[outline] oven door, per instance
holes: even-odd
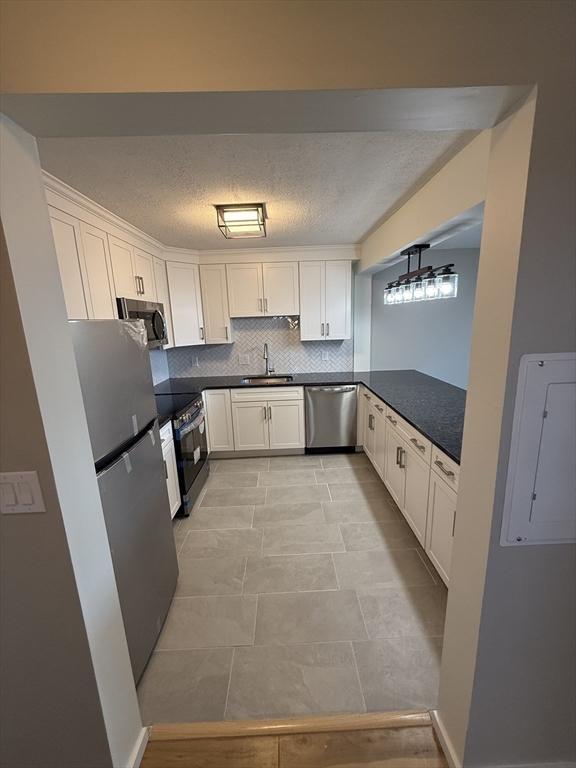
[[[200,408],[195,412],[191,421],[174,428],[174,434],[180,489],[184,499],[206,463],[208,457],[206,426],[204,408]]]

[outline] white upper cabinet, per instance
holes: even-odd
[[[112,266],[114,287],[116,296],[135,299],[139,298],[139,292],[137,288],[133,266],[132,251],[132,246],[117,238],[111,235],[108,235],[109,246]]]
[[[222,264],[216,265],[203,265],[199,267],[205,332],[205,340],[207,344],[222,344],[231,343],[230,315],[229,310],[226,274],[226,267]]]
[[[262,265],[255,263],[226,265],[230,317],[252,317],[264,315]]]
[[[88,304],[84,288],[85,278],[83,281],[83,258],[80,226],[77,220],[51,207],[49,211],[57,257],[68,317],[70,319],[85,319],[89,318]]]
[[[325,325],[325,271],[324,262],[318,261],[300,263],[300,340],[323,340]]]
[[[140,289],[139,298],[142,300],[156,302],[157,296],[155,282],[153,256],[145,252],[138,249],[134,249],[133,263],[134,267],[134,272]]]
[[[118,316],[113,288],[112,273],[107,237],[105,232],[81,221],[80,225],[85,263],[85,268],[91,307],[90,317],[94,319],[114,319]]]
[[[265,315],[298,315],[300,311],[299,302],[298,262],[272,262],[262,264],[263,274],[263,291],[264,311]]]
[[[272,262],[268,263],[226,264],[230,317],[249,317],[299,314],[298,262]]]
[[[184,346],[205,344],[204,324],[201,299],[199,270],[198,265],[179,262],[166,262],[171,307],[174,341],[175,346]]]
[[[170,300],[167,275],[166,264],[164,260],[154,257],[154,273],[157,296],[157,301],[163,305],[165,322],[167,327],[168,344],[164,345],[164,348],[174,347],[174,343],[172,321]]]
[[[339,340],[351,338],[351,261],[325,262],[325,317],[326,323],[325,336],[326,340]]]
[[[301,262],[300,267],[300,316],[301,340],[339,340],[351,338],[351,261],[319,261],[317,262]]]
[[[156,292],[154,274],[154,257],[124,241],[109,234],[108,237],[114,284],[115,296],[150,301],[156,301]]]

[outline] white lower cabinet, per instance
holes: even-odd
[[[172,424],[169,422],[162,427],[160,432],[162,451],[165,467],[167,488],[171,517],[173,518],[177,512],[181,504],[181,499],[178,479],[176,457],[175,449],[172,432]]]
[[[404,510],[406,477],[405,470],[405,466],[402,460],[402,453],[405,449],[405,444],[402,438],[394,427],[387,423],[386,428],[387,437],[386,442],[384,479],[390,493],[401,510]]]
[[[230,392],[229,388],[221,390],[208,390],[204,392],[204,399],[206,411],[206,418],[208,438],[208,451],[234,451],[234,438]]]
[[[304,422],[304,410],[303,401],[295,400],[285,402],[281,401],[277,402],[272,401],[268,403],[268,419],[269,445],[270,449],[282,449],[301,448],[305,445]]]
[[[405,486],[403,514],[421,545],[425,547],[428,510],[428,495],[430,476],[430,468],[427,463],[420,458],[413,449],[407,449],[404,454],[403,460],[405,465]]]
[[[255,402],[235,402],[232,407],[234,431],[235,438],[234,442],[235,450],[257,450],[269,448],[269,436],[267,410],[267,401],[257,401]]]
[[[364,387],[360,387],[358,441],[385,484],[388,490],[420,543],[424,548],[443,581],[448,584],[449,580],[456,507],[459,472],[459,465],[434,446],[418,431]]]
[[[299,449],[305,446],[303,389],[297,386],[264,391],[260,389],[233,390],[231,395],[232,405],[232,416],[234,435],[234,447],[236,451],[276,449]]]
[[[426,545],[425,549],[430,559],[433,563],[444,582],[448,585],[449,581],[456,512],[457,495],[435,471],[430,471],[430,484],[428,500],[428,511]]]

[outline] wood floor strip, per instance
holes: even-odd
[[[379,729],[404,728],[431,726],[431,719],[428,711],[410,711],[408,712],[392,712],[346,715],[319,716],[279,719],[188,723],[176,724],[160,724],[152,726],[150,734],[150,742],[175,741],[214,738],[226,738],[289,734],[318,733],[337,731],[349,731]]]
[[[448,768],[431,726],[417,727],[388,728],[379,730],[304,734],[279,736],[279,768]]]
[[[149,742],[140,768],[278,768],[278,738],[273,736],[258,736],[256,737],[241,737],[221,739],[215,738],[195,739],[184,741],[165,741]]]

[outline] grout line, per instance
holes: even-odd
[[[363,703],[365,712],[369,712],[366,704],[366,700],[361,680],[354,646],[354,642],[351,641],[350,644],[352,652],[353,661]]]
[[[236,647],[232,647],[232,656],[230,664],[228,685],[226,695],[223,713],[223,719],[227,718],[226,717],[226,712],[227,708],[232,676],[235,654]]]
[[[368,629],[361,601],[358,594],[358,589],[355,589],[356,596],[363,621],[367,639],[372,641],[373,639]]]
[[[337,571],[336,564],[334,558],[334,553],[330,553],[330,556],[332,564],[334,570],[335,578],[338,590],[341,590],[340,580],[339,579]]]

